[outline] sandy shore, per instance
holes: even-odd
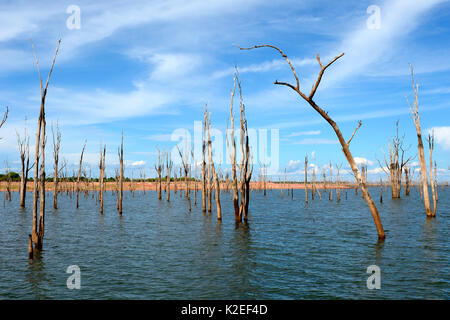
[[[157,190],[158,182],[127,182],[129,181],[123,183],[124,190],[128,191],[132,190],[139,191],[147,190],[145,191]],[[304,189],[305,185],[302,183],[285,183],[266,182],[266,189]],[[81,190],[99,190],[99,182],[80,182],[79,186]],[[69,190],[76,190],[76,182],[59,182],[59,189],[64,191]],[[181,190],[185,189],[185,183],[180,181],[176,183],[172,181],[170,184],[170,190]],[[321,189],[328,188],[337,189],[338,185],[332,184],[326,184],[325,186],[321,183],[316,183],[316,188]],[[116,182],[105,182],[105,191],[116,190]],[[201,182],[197,182],[189,181],[189,188],[193,190],[194,189],[201,190]],[[255,190],[263,189],[263,184],[260,182],[251,182],[251,188]],[[10,189],[12,191],[19,191],[19,182],[11,182]],[[3,181],[0,184],[0,191],[7,191],[7,183]],[[222,182],[221,185],[221,190],[226,190],[231,188],[230,184]],[[51,191],[53,190],[53,182],[46,182],[46,190]],[[348,184],[339,186],[340,189],[350,189],[354,188],[354,185]],[[32,192],[33,182],[29,181],[27,184],[27,190]],[[162,183],[162,188],[165,189],[165,182]],[[312,188],[312,184],[308,184],[308,189]]]

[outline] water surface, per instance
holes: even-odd
[[[253,192],[250,207],[250,216],[248,224],[235,225],[231,194],[221,194],[223,222],[217,222],[215,210],[209,215],[201,212],[201,191],[196,204],[189,213],[186,199],[172,194],[170,203],[157,200],[155,192],[135,192],[134,198],[129,192],[125,192],[123,217],[118,216],[115,197],[110,192],[106,192],[104,215],[100,214],[95,195],[81,196],[80,209],[75,209],[75,198],[64,194],[59,197],[59,210],[52,209],[52,194],[48,193],[44,250],[39,258],[31,261],[27,259],[28,236],[32,227],[31,192],[27,199],[27,208],[23,210],[19,208],[18,194],[13,194],[12,202],[4,201],[0,208],[0,299],[362,299],[450,299],[450,252],[448,237],[450,233],[450,191],[439,189],[439,201],[436,219],[427,219],[418,191],[414,189],[410,197],[392,200],[385,191],[384,202],[380,205],[378,189],[370,189],[378,207],[387,237],[386,242],[378,243],[374,223],[365,203],[353,190],[343,191],[341,203],[329,201],[327,196],[304,204],[304,190],[294,190],[294,199],[282,197],[280,190],[270,190],[265,198],[262,193]],[[374,264],[381,268],[381,290],[367,290],[367,267]],[[70,275],[65,272],[69,265],[78,265],[81,270],[81,290],[69,290],[65,283]]]

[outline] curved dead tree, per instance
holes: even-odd
[[[33,258],[33,250],[42,251],[45,225],[45,152],[46,138],[45,103],[48,86],[58,52],[61,40],[59,40],[48,76],[45,85],[43,85],[42,79],[39,67],[39,62],[35,50],[33,42],[31,40],[36,65],[39,76],[40,87],[41,91],[41,103],[38,120],[35,147],[35,171],[33,185],[33,220],[32,233],[29,237],[29,258]],[[39,216],[38,213],[38,198],[39,200]]]
[[[411,104],[409,102],[407,98],[406,99],[411,112],[414,123],[416,130],[418,141],[418,151],[420,167],[421,174],[422,190],[422,195],[426,211],[427,217],[434,217],[430,204],[428,187],[427,174],[427,169],[422,138],[420,122],[419,106],[419,102],[418,91],[419,87],[414,78],[414,71],[412,66],[410,63],[412,85],[413,93],[413,100]]]
[[[316,80],[308,96],[302,92],[300,88],[300,82],[297,76],[295,69],[288,58],[281,49],[272,45],[258,45],[247,48],[239,48],[242,50],[248,50],[267,47],[278,51],[288,64],[296,81],[295,85],[284,82],[275,81],[274,84],[286,86],[292,89],[304,99],[315,111],[319,113],[324,120],[327,121],[334,131],[342,147],[342,150],[353,172],[357,183],[361,189],[365,200],[371,212],[377,231],[379,240],[385,239],[385,234],[378,211],[364,181],[362,180],[361,175],[349,147],[350,143],[359,127],[362,125],[360,121],[349,140],[346,141],[336,122],[329,116],[327,112],[317,105],[313,99],[324,73],[327,68],[344,55],[344,52],[333,58],[328,64],[323,65],[318,54],[317,54],[316,58],[320,67],[320,71]]]

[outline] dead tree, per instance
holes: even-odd
[[[434,148],[434,132],[432,132],[432,134],[428,136],[429,151],[430,163],[430,181],[432,193],[433,203],[432,214],[433,218],[436,214],[437,196],[436,171],[436,167],[435,165],[434,178],[433,175],[433,166],[432,155]]]
[[[384,202],[383,201],[382,195],[383,193],[383,182],[381,176],[380,178],[380,203]]]
[[[8,161],[6,159],[5,161],[5,168],[6,185],[6,189],[5,198],[9,201],[13,200],[12,199],[11,196],[11,174]]]
[[[240,138],[241,156],[241,160],[239,168],[240,169],[241,195],[241,203],[239,213],[239,219],[243,218],[245,222],[248,220],[248,212],[250,197],[250,183],[253,170],[253,166],[251,160],[247,122],[245,114],[245,107],[242,96],[242,91],[241,84],[239,78],[237,78],[237,82],[239,90],[240,98]]]
[[[184,151],[184,156],[178,146],[177,147],[182,163],[183,168],[184,170],[185,180],[186,194],[185,194],[188,200],[189,206],[189,211],[191,211],[191,201],[189,187],[188,180],[188,176],[190,172],[189,154],[187,150],[187,144]]]
[[[204,118],[203,125],[202,148],[202,200],[202,212],[206,213],[206,207],[207,189],[206,178],[207,180],[206,171],[206,122]],[[181,178],[181,173],[180,176]]]
[[[395,199],[400,198],[402,184],[402,180],[403,172],[407,164],[412,158],[405,159],[405,150],[403,146],[404,136],[399,138],[398,127],[398,120],[396,123],[396,136],[392,139],[392,143],[393,144],[389,143],[389,162],[387,159],[385,154],[384,158],[385,166],[384,166],[378,161],[383,171],[389,176],[391,187],[392,198]]]
[[[157,187],[158,193],[157,191],[158,196],[158,200],[161,200],[162,198],[161,194],[162,190],[161,182],[162,180],[163,162],[163,157],[161,154],[160,150],[158,148],[158,162],[159,163],[155,164],[155,171],[156,171],[158,175],[157,182]]]
[[[56,136],[55,138],[55,133],[53,128],[52,126],[53,148],[54,167],[53,188],[53,205],[54,209],[57,209],[57,205],[58,189],[58,179],[60,172],[63,170],[64,166],[60,167],[59,164],[59,155],[61,140],[61,135],[58,124],[56,124]]]
[[[211,166],[211,171],[214,179],[215,191],[215,197],[217,212],[217,218],[219,221],[222,220],[221,210],[220,197],[220,183],[215,167],[212,152],[212,145],[210,131],[210,114],[209,117],[205,106],[205,114],[204,118],[207,125],[208,138],[207,142],[208,148],[208,156],[209,162]]]
[[[142,187],[144,196],[146,193],[145,185],[146,177],[145,171],[146,170],[142,169],[140,171],[140,177],[142,181]]]
[[[405,195],[408,196],[410,195],[410,168],[406,166],[405,166],[404,170],[405,180]]]
[[[340,200],[340,171],[342,167],[342,163],[339,165],[336,164],[337,172],[336,180],[337,188],[337,192],[336,190],[337,196],[337,201],[339,204]]]
[[[360,187],[363,193],[363,196],[371,212],[377,231],[379,240],[385,239],[385,234],[377,208],[364,182],[362,181],[360,173],[349,147],[350,143],[356,132],[361,125],[361,120],[348,141],[345,140],[337,124],[328,114],[328,113],[318,106],[313,99],[320,82],[325,71],[329,66],[344,55],[344,52],[334,58],[327,64],[323,65],[318,54],[316,58],[320,66],[320,71],[316,81],[308,96],[303,93],[300,89],[300,83],[294,68],[287,56],[278,48],[272,45],[260,45],[247,48],[239,48],[242,50],[248,50],[256,48],[268,47],[274,49],[279,52],[289,65],[296,81],[295,85],[288,83],[275,81],[275,85],[281,85],[289,87],[297,93],[317,112],[321,115],[323,119],[327,121],[334,131],[342,147],[343,152],[352,170],[357,183]]]
[[[35,171],[33,185],[33,222],[31,240],[31,244],[29,241],[29,258],[33,258],[33,248],[38,251],[42,250],[45,226],[45,154],[46,134],[45,103],[49,81],[54,65],[61,41],[59,40],[45,86],[43,84],[38,61],[33,42],[31,41],[32,46],[37,69],[39,75],[39,79],[41,92],[41,100],[40,113],[38,119],[35,148]],[[39,215],[38,212],[38,198],[39,200]]]
[[[306,154],[304,165],[305,165],[304,170],[305,177],[304,181],[305,195],[305,203],[308,204],[308,198],[307,181],[307,174],[308,162],[308,158]]]
[[[427,170],[424,151],[420,122],[419,105],[419,98],[418,94],[419,86],[416,82],[414,78],[414,71],[412,66],[410,63],[412,85],[413,95],[413,100],[411,104],[409,102],[406,96],[407,103],[410,108],[410,111],[412,115],[418,139],[418,153],[421,172],[422,191],[423,199],[425,207],[427,217],[432,217],[434,216],[430,206],[428,186],[427,175]]]
[[[229,145],[229,141],[231,141],[231,150],[229,154],[231,165],[232,177],[232,181],[233,203],[235,215],[235,222],[238,223],[241,221],[239,211],[239,196],[237,176],[236,151],[236,147],[234,127],[233,102],[235,93],[237,77],[236,71],[233,76],[233,89],[231,92],[230,117],[231,128],[229,140],[227,139],[228,150],[230,150]],[[264,189],[264,195],[266,192],[264,187]]]
[[[170,200],[170,190],[171,174],[173,163],[171,160],[170,155],[169,153],[166,153],[166,177],[167,193],[167,197],[166,199],[168,203]]]
[[[102,149],[102,144],[100,147],[99,173],[99,193],[100,209],[100,213],[103,214],[103,210],[104,200],[103,196],[104,190],[104,178],[105,168],[106,150],[106,146],[107,145],[103,146],[103,152]]]
[[[20,156],[21,166],[21,176],[19,192],[20,194],[20,205],[23,209],[25,206],[26,194],[28,178],[29,171],[31,170],[34,164],[30,167],[29,162],[29,153],[30,149],[29,142],[29,136],[25,127],[24,137],[25,138],[21,139],[20,135],[16,132],[18,143],[18,147]]]
[[[122,132],[121,141],[121,145],[118,149],[118,153],[120,165],[119,178],[119,182],[118,201],[118,211],[120,215],[122,215],[123,203],[123,186],[124,170],[123,151],[123,130]]]
[[[315,198],[316,192],[315,170],[316,169],[314,165],[313,169],[312,178],[312,200],[316,199]]]
[[[86,143],[84,143],[80,157],[79,166],[76,183],[76,208],[79,208],[79,199],[80,185],[79,187],[82,171],[82,163],[85,149],[87,141],[84,142]]]
[[[329,185],[330,183],[329,194],[329,200],[332,201],[333,201],[333,189],[332,182],[333,184],[332,179],[332,166],[331,161],[329,165],[330,171],[330,178]]]

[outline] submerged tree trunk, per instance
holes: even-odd
[[[407,100],[410,110],[413,117],[414,124],[416,129],[418,141],[418,151],[421,175],[422,190],[422,194],[426,212],[427,217],[433,217],[433,213],[431,209],[429,198],[428,184],[427,177],[427,171],[424,150],[421,131],[419,109],[418,86],[415,81],[413,68],[410,64],[412,84],[413,94],[413,101],[411,105]]]
[[[80,187],[79,187],[82,170],[82,165],[83,157],[87,141],[85,141],[82,150],[79,163],[79,168],[77,176],[76,187],[76,208],[79,208],[79,197]]]
[[[305,193],[305,203],[308,204],[308,198],[307,181],[307,176],[308,158],[306,154],[305,159],[305,167],[304,171],[305,175],[304,183]]]
[[[231,152],[229,155],[231,163],[232,179],[232,183],[233,203],[235,218],[235,222],[238,223],[241,221],[239,211],[239,197],[238,184],[236,164],[236,145],[234,127],[233,102],[236,86],[237,76],[234,72],[233,79],[233,89],[231,92],[230,115],[231,131],[230,130]],[[264,195],[266,195],[265,182],[264,184]],[[227,141],[228,144],[228,138]]]
[[[100,147],[100,152],[99,171],[100,171],[99,176],[99,193],[100,209],[100,213],[103,214],[104,198],[103,200],[104,186],[104,176],[105,166],[106,150],[106,146],[103,147],[103,153],[101,148]]]
[[[212,145],[210,131],[210,114],[209,117],[206,109],[205,107],[205,114],[204,119],[206,123],[207,127],[208,137],[207,143],[208,147],[208,156],[209,162],[211,166],[211,171],[214,179],[215,191],[215,197],[217,214],[217,218],[219,221],[222,220],[221,208],[220,199],[220,182],[216,171],[212,154]]]
[[[119,206],[118,210],[120,215],[122,215],[123,207],[123,178],[124,174],[123,159],[123,131],[122,133],[121,142],[121,146],[119,150],[118,151],[119,160],[120,164],[119,181],[119,189],[118,196]]]
[[[53,128],[52,126],[53,147],[54,167],[53,188],[53,205],[54,209],[57,209],[58,205],[57,206],[58,188],[58,178],[60,169],[59,168],[59,154],[61,139],[61,135],[58,124],[56,124],[56,139],[55,136],[55,131],[54,133]]]
[[[170,191],[171,173],[173,163],[170,158],[170,154],[168,152],[166,155],[166,174],[167,194],[166,201],[169,202],[170,200]]]
[[[28,175],[30,169],[29,164],[29,152],[30,148],[29,143],[29,137],[27,133],[26,128],[25,131],[23,141],[20,137],[18,133],[17,134],[19,152],[20,156],[21,166],[20,185],[19,189],[20,197],[20,207],[24,208],[25,206],[26,195]]]
[[[42,251],[45,225],[45,150],[46,134],[45,129],[46,125],[45,116],[45,102],[49,81],[58,51],[61,40],[59,40],[58,45],[56,49],[54,58],[46,81],[45,88],[43,85],[39,67],[38,59],[37,59],[33,43],[32,45],[39,76],[41,92],[41,101],[40,114],[38,120],[35,147],[35,172],[33,184],[33,222],[31,239],[32,241],[31,248],[34,244],[34,249],[38,251]],[[40,199],[39,210],[39,217],[38,214],[38,198]],[[41,159],[40,167],[39,165],[40,157]]]
[[[433,166],[432,155],[434,147],[434,131],[429,137],[428,139],[429,145],[430,168],[430,181],[432,193],[433,203],[432,215],[433,217],[436,215],[437,195],[436,196],[437,190],[437,186],[435,183],[435,176],[433,179]],[[436,175],[436,170],[435,173]]]

